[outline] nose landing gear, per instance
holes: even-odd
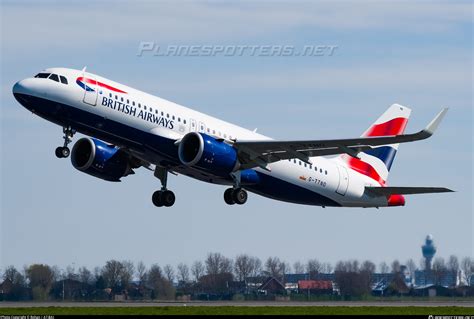
[[[63,128],[63,134],[64,132],[63,140],[64,138],[64,143],[62,147],[57,147],[55,151],[55,153],[56,157],[61,158],[65,158],[69,157],[70,153],[70,149],[68,148],[68,144],[72,142],[73,135],[74,135],[76,131],[74,130],[69,126]]]

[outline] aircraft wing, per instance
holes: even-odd
[[[374,146],[385,145],[410,142],[425,139],[433,135],[439,124],[449,109],[445,108],[428,124],[426,128],[416,133],[390,136],[370,137],[364,137],[348,139],[320,140],[280,141],[271,140],[259,141],[236,141],[233,145],[237,150],[242,164],[242,168],[260,167],[268,170],[267,164],[282,160],[296,158],[310,164],[309,157],[332,155],[346,153],[351,156],[356,157],[359,152],[370,149]]]
[[[398,195],[423,194],[428,193],[434,193],[453,192],[453,190],[441,187],[370,187],[366,186],[365,189],[370,192],[376,195],[381,195],[388,196],[397,194]]]

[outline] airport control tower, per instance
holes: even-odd
[[[425,244],[422,247],[422,252],[425,259],[425,270],[430,272],[431,268],[431,262],[436,252],[436,247],[433,242],[433,237],[431,234],[426,236]]]

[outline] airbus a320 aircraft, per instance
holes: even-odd
[[[380,207],[405,205],[404,194],[448,192],[452,190],[439,187],[397,187],[387,186],[387,179],[400,143],[410,142],[425,139],[431,136],[448,110],[442,110],[425,129],[413,134],[403,134],[411,111],[405,106],[394,104],[365,131],[360,138],[324,140],[279,141],[143,92],[82,70],[63,68],[51,68],[16,83],[13,88],[13,93],[18,102],[30,111],[47,120],[63,127],[64,144],[56,149],[56,156],[60,158],[71,156],[72,165],[78,170],[107,181],[118,181],[140,167],[150,168],[161,182],[162,188],[152,194],[153,205],[171,207],[175,201],[175,194],[168,189],[167,180],[168,173],[185,175],[205,182],[231,186],[224,191],[224,199],[227,204],[244,204],[247,200],[247,191],[270,198],[287,202],[310,205],[345,207]],[[76,131],[92,137],[79,139],[70,152],[68,145]]]

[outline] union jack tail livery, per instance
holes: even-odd
[[[394,160],[399,144],[391,144],[376,147],[359,153],[359,159],[345,154],[341,155],[342,160],[352,169],[358,172],[370,177],[375,180],[383,186],[387,183],[388,175]],[[398,104],[394,104],[388,108],[386,112],[381,115],[361,136],[365,138],[384,136],[394,136],[403,134],[405,130],[411,111],[410,108]]]

